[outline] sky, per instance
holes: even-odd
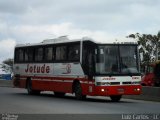
[[[130,34],[134,33],[149,34],[157,34],[160,29],[160,17],[159,13],[160,9],[160,0],[0,0],[0,62],[1,62],[9,58],[13,58],[15,44],[37,43],[41,42],[45,39],[50,39],[55,38],[66,35],[71,39],[75,39],[85,37],[89,37],[95,40],[102,42],[111,42],[121,38],[124,38]]]

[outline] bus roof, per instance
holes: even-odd
[[[73,40],[70,39],[66,36],[60,36],[60,37],[52,39],[46,39],[39,43],[35,43],[31,44],[30,43],[24,44],[17,44],[16,47],[19,47],[32,46],[44,45],[51,44],[66,43],[74,42],[78,41],[76,42],[81,41],[90,41],[94,42],[94,40],[90,38],[85,37],[81,39],[71,39]]]
[[[31,43],[23,44],[17,44],[16,47],[20,47],[35,46],[44,45],[53,44],[64,43],[68,43],[82,41],[90,41],[97,44],[138,44],[134,42],[118,42],[120,41],[116,42],[107,42],[107,43],[96,41],[91,38],[87,37],[84,37],[80,39],[70,39],[66,36],[60,36],[60,37],[52,39],[46,39],[41,42],[42,43],[38,43],[30,44]]]

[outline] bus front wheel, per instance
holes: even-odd
[[[117,102],[120,101],[120,100],[122,96],[120,95],[112,95],[114,96],[110,96],[110,97],[113,102]]]
[[[86,97],[87,96],[82,94],[82,89],[80,83],[76,83],[74,87],[74,91],[76,99],[81,100],[82,100],[86,98]]]

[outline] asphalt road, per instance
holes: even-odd
[[[68,119],[73,119],[75,114],[76,116],[79,115],[82,117],[83,115],[84,114],[89,117],[85,119],[90,119],[90,115],[92,116],[91,118],[93,118],[97,119],[96,117],[100,116],[105,119],[107,119],[103,116],[107,114],[112,116],[108,116],[108,117],[112,117],[117,115],[130,114],[140,114],[144,115],[149,114],[154,114],[158,115],[158,119],[160,119],[160,102],[145,101],[139,100],[121,99],[121,101],[117,103],[113,102],[111,102],[110,98],[106,97],[89,97],[84,101],[80,101],[75,99],[74,96],[69,94],[62,98],[57,97],[51,92],[43,92],[41,95],[37,96],[28,95],[25,89],[14,88],[4,87],[0,87],[0,113],[1,115],[5,115],[6,113],[17,114],[42,114],[54,115],[56,114],[60,116],[60,117],[72,114]]]

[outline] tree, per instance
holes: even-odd
[[[3,63],[8,65],[12,67],[13,67],[13,59],[10,58],[5,60],[4,59]]]
[[[12,73],[13,69],[13,59],[9,58],[9,59],[4,60],[2,64],[0,64],[0,68],[4,71],[8,73],[8,72]]]
[[[135,33],[137,34],[131,34],[128,36],[127,37],[136,39],[139,45],[139,49],[140,53],[144,54],[143,55],[142,65],[143,64],[147,64],[154,61],[158,60],[158,52],[160,48],[160,30],[157,35],[145,34]]]

